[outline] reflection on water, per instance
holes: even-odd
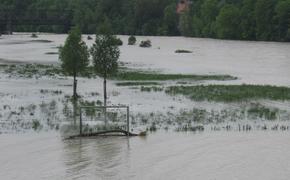
[[[42,179],[53,180],[66,180],[125,179],[142,179],[155,180],[166,179],[172,180],[179,179],[193,179],[197,180],[212,179],[222,180],[227,179],[241,179],[286,180],[290,175],[290,136],[289,132],[257,132],[253,131],[248,133],[242,132],[206,132],[198,134],[192,133],[169,133],[159,132],[155,134],[151,134],[144,139],[139,137],[128,138],[126,137],[109,137],[87,138],[71,140],[62,140],[59,135],[53,134],[7,135],[0,135],[0,179],[7,180],[13,179],[20,180],[38,180]]]
[[[90,138],[84,139],[68,140],[64,141],[64,162],[67,168],[66,172],[66,176],[68,179],[75,178],[85,178],[92,177],[90,178],[98,177],[102,179],[113,179],[119,176],[124,172],[129,172],[129,155],[130,151],[129,140],[127,137],[100,137],[98,138]]]

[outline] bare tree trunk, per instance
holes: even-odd
[[[105,127],[107,127],[107,86],[106,88],[107,84],[106,75],[104,77],[104,82],[103,86],[104,90],[103,88],[104,92],[104,111],[105,123]]]
[[[73,82],[74,80],[73,87],[73,117],[74,125],[76,125],[77,113],[77,86],[76,73],[74,73],[74,77]]]
[[[74,80],[73,87],[73,97],[75,101],[77,98],[77,85],[76,74],[74,74],[74,78],[73,82]]]

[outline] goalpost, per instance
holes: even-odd
[[[98,133],[99,130],[102,129],[102,131],[106,131],[107,130],[113,132],[119,132],[117,131],[123,132],[127,132],[127,135],[129,135],[130,129],[129,107],[130,106],[83,106],[81,107],[80,108],[80,127],[79,132],[81,137],[84,133],[88,133],[88,132],[84,132],[84,122],[87,122],[86,127],[90,125],[94,127],[95,128],[90,128],[90,132],[89,133]],[[97,132],[92,132],[95,131]]]

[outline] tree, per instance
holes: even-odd
[[[204,27],[202,32],[204,37],[214,37],[215,33],[215,21],[217,16],[219,12],[219,9],[218,4],[219,4],[217,0],[205,0],[201,7],[201,16],[203,21]]]
[[[69,75],[74,77],[73,78],[73,95],[75,101],[77,98],[77,81],[76,77],[82,72],[85,70],[89,63],[89,54],[88,49],[86,45],[82,40],[81,35],[79,28],[73,28],[70,32],[65,42],[64,46],[60,48],[60,54],[59,58],[61,62],[61,66],[64,72]]]
[[[177,4],[173,3],[164,8],[164,19],[163,17],[164,28],[167,36],[168,35],[177,35],[178,33],[178,28],[177,30],[178,24],[178,16],[176,12],[176,5]]]
[[[279,1],[275,9],[276,14],[277,14],[275,18],[277,19],[278,23],[277,22],[278,26],[277,33],[278,33],[277,38],[277,40],[284,41],[290,41],[290,32],[289,34],[290,26],[290,0],[282,0],[284,1]]]
[[[95,71],[101,76],[103,77],[104,81],[103,80],[104,92],[104,106],[107,106],[107,84],[106,84],[108,76],[113,74],[117,72],[118,68],[118,60],[120,55],[120,51],[118,46],[116,44],[116,37],[113,35],[109,33],[104,33],[100,35],[96,35],[96,39],[95,42],[90,50],[92,57]],[[104,29],[108,29],[106,28],[104,27]]]
[[[239,39],[240,37],[240,31],[239,27],[240,21],[240,16],[239,9],[233,5],[225,5],[221,10],[217,18],[217,24],[216,29],[218,38],[227,39]]]
[[[242,32],[241,33],[241,39],[251,40],[255,40],[256,38],[256,28],[255,11],[254,13],[255,8],[256,0],[243,0],[243,3],[240,11],[241,21],[240,27]]]
[[[255,8],[256,26],[256,32],[257,40],[272,40],[274,35],[273,30],[274,27],[273,24],[274,11],[276,0],[257,0]]]
[[[192,25],[192,19],[189,12],[184,12],[180,15],[179,24],[179,29],[182,36],[191,36],[193,34]]]

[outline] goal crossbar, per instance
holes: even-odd
[[[126,131],[129,133],[127,133],[129,136],[130,128],[130,124],[129,111],[129,109],[130,111],[129,106],[81,106],[80,109],[80,132],[79,130],[80,135],[83,135],[83,129],[82,131],[83,123],[82,114],[82,110],[87,109],[104,109],[104,110],[108,109],[112,109],[116,108],[117,109],[125,109],[127,112],[126,124],[127,128],[126,126]]]

